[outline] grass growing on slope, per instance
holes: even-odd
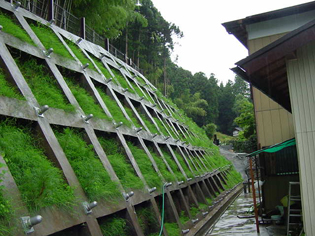
[[[136,117],[136,116],[132,109],[128,107],[124,106],[124,108],[129,117],[132,121],[136,127],[140,127],[141,125],[137,118]]]
[[[37,61],[33,58],[26,61],[16,60],[16,64],[17,63],[23,75],[40,105],[47,105],[50,107],[62,109],[69,112],[74,112],[76,108],[69,103],[62,91],[59,87],[57,80],[51,76],[49,74],[46,70],[45,66],[37,63]]]
[[[115,172],[126,191],[130,189],[143,189],[144,185],[140,178],[136,175],[134,170],[131,164],[127,161],[126,157],[122,148],[115,139],[112,138],[106,139],[102,137],[98,137],[99,141],[101,144]]]
[[[182,167],[186,174],[188,178],[192,178],[193,176],[193,174],[189,169],[185,161],[184,160],[184,159],[180,154],[175,151],[174,152],[176,157]],[[191,168],[194,168],[192,165]],[[189,162],[189,157],[188,160]]]
[[[34,43],[24,29],[23,30],[16,21],[17,20],[14,20],[9,16],[1,12],[0,13],[0,21],[3,28],[2,31],[12,35],[20,39],[21,40],[33,45],[35,45]]]
[[[127,142],[128,146],[130,149],[147,183],[150,188],[155,187],[157,187],[157,189],[160,189],[163,184],[161,179],[155,171],[151,162],[145,151],[135,146],[130,142]]]
[[[102,108],[101,107],[91,95],[83,88],[77,84],[75,84],[72,80],[68,78],[64,78],[68,85],[71,91],[86,115],[89,114],[93,114],[93,116],[97,117],[97,118],[110,120],[110,118],[106,116],[106,115]]]
[[[13,229],[13,225],[11,223],[12,218],[14,215],[12,207],[10,200],[4,197],[5,188],[2,184],[0,187],[0,235],[13,235],[10,233]],[[5,172],[3,169],[0,173],[0,183],[3,182]],[[0,168],[4,167],[5,165],[1,163],[0,164]]]
[[[235,170],[233,166],[229,171],[227,175],[227,183],[224,187],[226,188],[224,189],[229,189],[233,187],[239,183],[244,181],[243,180],[243,179],[240,173]]]
[[[67,39],[67,44],[71,50],[82,64],[83,65],[85,65],[87,62],[89,65],[89,67],[88,68],[92,70],[96,71],[96,69],[93,64],[85,55],[80,47],[74,43],[68,40]]]
[[[121,195],[117,187],[117,184],[111,181],[109,174],[105,170],[103,165],[99,159],[94,152],[92,145],[88,145],[83,139],[82,134],[78,131],[70,128],[66,128],[61,132],[55,132],[59,142],[73,169],[83,189],[87,196],[91,200],[96,200],[102,198],[108,200],[108,199],[113,200]]]
[[[134,92],[131,87],[130,87],[128,83],[124,77],[121,73],[121,72],[114,68],[111,69],[111,70],[115,76],[115,77],[123,88],[128,88],[128,91],[132,93],[134,93]]]
[[[148,99],[146,97],[139,87],[133,82],[131,82],[131,84],[136,92],[139,96],[140,97],[145,97],[143,98]]]
[[[122,218],[118,217],[112,217],[112,218],[105,220],[100,226],[102,233],[105,236],[128,236],[127,231],[128,226],[127,228],[126,220]]]
[[[22,198],[26,204],[30,212],[33,212],[41,208],[53,206],[60,207],[71,210],[75,202],[75,197],[72,188],[67,185],[62,174],[61,170],[53,166],[52,162],[48,160],[43,151],[31,136],[32,130],[27,127],[16,127],[14,120],[7,120],[0,123],[0,151],[4,157],[9,168],[21,193]]]
[[[201,211],[196,207],[191,207],[189,210],[192,217],[194,217]]]
[[[157,231],[157,228],[159,228],[159,224],[154,214],[154,212],[152,208],[146,207],[148,208],[142,208],[138,210],[137,211],[137,216],[139,224],[144,234],[145,235],[149,235],[153,231]],[[157,232],[153,233],[154,234]]]
[[[167,182],[174,182],[175,180],[175,176],[168,170],[166,165],[160,156],[157,155],[152,148],[148,148],[160,171],[162,175]]]
[[[60,55],[69,59],[74,60],[70,53],[68,51],[60,40],[51,29],[44,25],[40,23],[35,24],[37,25],[31,24],[30,25],[30,26],[39,39],[46,49],[47,51],[49,48],[53,48],[54,52],[53,53]]]
[[[1,68],[0,69],[0,96],[4,96],[12,98],[15,98],[21,100],[25,100],[25,99],[20,93],[17,88],[11,85],[5,78],[5,76]]]
[[[165,223],[164,225],[169,236],[179,236],[181,235],[180,230],[177,224],[175,223]]]
[[[157,129],[155,125],[148,119],[150,118],[141,113],[138,113],[145,124],[148,128],[149,130],[152,134],[156,133],[158,134],[160,133]]]
[[[159,128],[163,134],[165,136],[169,136],[169,135],[166,129],[162,123],[159,118],[155,117],[153,117],[153,118],[158,126],[159,126]]]
[[[122,111],[118,105],[114,100],[110,98],[110,96],[105,93],[102,89],[98,88],[97,89],[100,95],[103,100],[109,111],[113,117],[113,118],[117,123],[119,122],[123,122],[124,125],[131,127],[131,122],[124,116]]]
[[[179,218],[180,216],[180,221],[183,225],[191,219],[186,215],[185,211],[181,211],[180,214]]]
[[[161,150],[165,159],[175,175],[178,181],[184,180],[185,178],[179,169],[176,163],[168,152],[162,149]]]

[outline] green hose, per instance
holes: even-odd
[[[164,183],[162,190],[162,212],[161,216],[162,214],[161,219],[161,227],[159,235],[160,236],[162,235],[164,222],[164,197],[165,191],[164,193],[165,185]]]

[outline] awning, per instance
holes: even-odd
[[[247,157],[255,156],[256,155],[263,152],[272,153],[278,152],[279,151],[287,147],[296,145],[296,141],[295,138],[291,138],[293,139],[290,139],[281,143],[273,145],[263,149],[258,150],[247,155]]]

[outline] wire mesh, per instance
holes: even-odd
[[[55,25],[56,25],[76,35],[80,36],[81,26],[81,20],[57,4],[55,2],[54,7],[54,13]],[[21,7],[47,20],[48,20],[48,7],[49,1],[45,0],[35,0],[37,1],[29,0],[20,0],[21,4]],[[86,40],[90,41],[94,43],[103,47],[105,46],[105,38],[97,33],[96,33],[94,29],[87,25],[85,25],[85,30]],[[113,46],[114,45],[109,44],[109,52],[118,58],[124,61],[126,61],[125,54]],[[134,63],[129,58],[128,62],[132,68],[142,73],[141,69]],[[4,0],[9,3],[14,4],[18,1],[14,0]]]

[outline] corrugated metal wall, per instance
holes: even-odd
[[[290,91],[293,118],[295,126],[295,131],[297,143],[297,149],[299,158],[300,174],[300,179],[301,185],[304,222],[304,226],[307,235],[315,235],[315,153],[315,41],[298,50],[297,55],[297,60],[292,60],[287,62],[288,80]]]
[[[268,97],[264,94],[255,88],[253,88],[253,94],[255,110],[256,122],[257,137],[261,147],[268,146],[279,143],[294,137],[294,131],[293,127],[292,114],[287,111],[281,106]],[[278,34],[265,37],[249,40],[248,43],[249,53],[251,54],[262,48],[275,41],[281,37],[286,34]]]

